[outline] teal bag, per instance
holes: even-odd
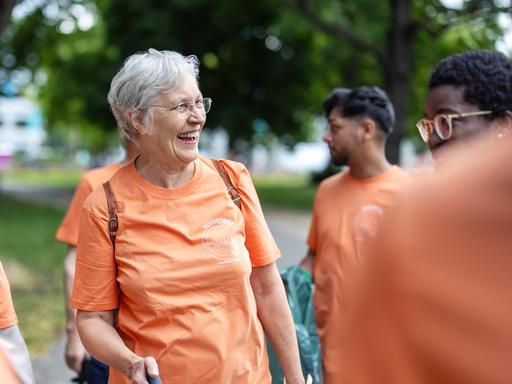
[[[280,270],[280,274],[284,284],[288,301],[294,321],[300,356],[302,370],[305,378],[309,374],[312,378],[314,384],[320,384],[322,367],[320,345],[319,338],[317,332],[313,306],[313,286],[310,280],[302,269],[296,266],[291,267]],[[270,343],[267,338],[267,347],[269,358],[270,369],[272,377],[272,384],[282,384],[284,380],[282,370],[280,366],[275,353]]]

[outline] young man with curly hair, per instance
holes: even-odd
[[[502,137],[508,133],[509,129],[508,124],[512,108],[512,62],[503,53],[481,50],[475,50],[453,55],[439,62],[433,72],[428,83],[428,92],[425,105],[425,117],[416,124],[423,139],[428,145],[436,161],[442,161],[447,150],[455,146],[465,145],[477,137],[488,136]]]

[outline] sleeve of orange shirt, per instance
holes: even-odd
[[[276,244],[265,220],[254,184],[248,170],[243,164],[230,161],[223,161],[224,164],[240,194],[242,205],[242,213],[244,217],[246,238],[245,243],[250,255],[252,266],[255,267],[263,266],[271,263],[280,257],[280,252]]]
[[[80,220],[78,248],[76,266],[75,282],[73,290],[72,304],[75,308],[92,311],[111,310],[118,306],[118,291],[116,279],[116,266],[111,242],[106,229],[108,220],[107,212],[100,212],[98,208],[93,208],[86,203],[82,211]],[[104,194],[103,190],[98,189],[89,196],[92,201],[97,194]],[[95,255],[89,258],[88,255]]]
[[[80,214],[85,201],[93,189],[92,187],[85,177],[82,177],[76,189],[65,216],[56,234],[56,239],[73,246],[77,246],[78,236],[78,232],[80,220]]]
[[[0,328],[6,328],[16,324],[17,322],[17,317],[14,308],[12,300],[11,295],[9,284],[4,270],[1,261],[0,263]]]

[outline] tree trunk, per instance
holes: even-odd
[[[394,131],[388,139],[386,153],[389,161],[395,164],[399,163],[400,157],[400,144],[405,135],[408,122],[409,102],[411,94],[410,83],[412,69],[412,46],[414,34],[411,17],[411,0],[390,0],[391,15],[388,46],[388,53],[389,63],[386,69],[386,81],[390,98],[395,108],[396,122]]]
[[[10,21],[11,13],[13,8],[17,1],[18,0],[0,0],[0,37],[4,31],[7,27]]]

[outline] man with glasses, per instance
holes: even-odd
[[[345,383],[470,383],[479,384],[512,382],[512,329],[509,322],[512,317],[512,172],[510,166],[512,159],[512,135],[507,135],[512,125],[512,62],[499,52],[473,51],[448,57],[439,64],[431,76],[426,106],[427,121],[418,123],[421,134],[427,140],[435,158],[449,164],[449,170],[421,180],[401,199],[386,218],[375,244],[376,257],[371,257],[357,291],[351,299],[353,305],[343,336],[344,350],[340,361],[345,374]],[[453,146],[449,152],[443,150]]]
[[[314,203],[312,221],[308,239],[308,254],[301,263],[301,267],[311,274],[315,282],[314,305],[322,352],[324,384],[342,383],[342,372],[340,368],[341,345],[340,340],[341,330],[340,323],[346,316],[346,294],[358,264],[366,257],[366,252],[376,233],[379,222],[386,209],[391,205],[394,196],[408,178],[407,173],[398,167],[390,165],[386,159],[384,150],[387,136],[392,131],[394,123],[394,110],[386,94],[378,87],[361,87],[354,89],[335,89],[323,104],[328,120],[328,128],[323,140],[328,144],[332,161],[337,166],[349,166],[347,170],[325,180],[320,184]]]
[[[441,61],[436,67],[431,75],[428,85],[429,90],[427,95],[425,107],[425,118],[417,122],[417,127],[423,140],[427,143],[435,160],[439,161],[443,159],[447,149],[455,144],[463,145],[480,134],[502,137],[510,130],[508,126],[512,109],[512,96],[510,92],[512,77],[512,62],[503,53],[478,50],[453,55]]]

